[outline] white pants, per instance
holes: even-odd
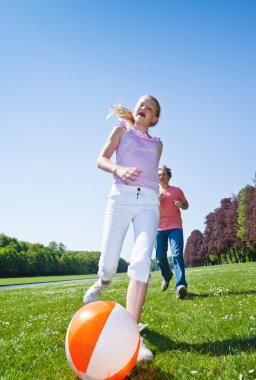
[[[150,275],[150,268],[152,253],[155,241],[159,217],[159,204],[158,195],[155,191],[141,187],[114,184],[111,190],[108,203],[105,212],[102,244],[98,275],[103,281],[111,281],[116,272],[125,236],[131,222],[133,223],[134,231],[134,245],[131,253],[130,262],[128,269],[128,276],[133,279],[144,283],[148,282]]]

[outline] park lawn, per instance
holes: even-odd
[[[164,293],[160,291],[161,277],[159,272],[154,272],[149,285],[149,289],[141,321],[149,324],[149,329],[142,333],[145,342],[155,355],[153,362],[137,363],[127,379],[134,380],[170,380],[174,379],[185,380],[196,379],[243,380],[256,379],[256,263],[245,263],[187,269],[187,279],[189,286],[189,297],[184,300],[176,300],[173,291],[174,281],[172,280],[170,288]],[[0,380],[63,380],[76,379],[69,367],[66,359],[64,344],[67,327],[73,315],[82,305],[82,298],[85,290],[91,285],[92,281],[49,285],[34,288],[8,289],[0,291],[1,312],[0,317]],[[117,275],[111,286],[100,299],[117,301],[124,306],[128,281],[128,277]]]
[[[81,280],[87,278],[93,278],[97,277],[96,273],[95,275],[89,274],[91,275],[71,275],[53,276],[23,277],[2,278],[0,278],[0,286],[13,285],[30,284],[57,281],[58,281]]]

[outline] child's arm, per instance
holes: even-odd
[[[111,173],[115,174],[122,179],[125,184],[129,184],[134,181],[136,181],[136,178],[140,176],[141,172],[141,169],[134,167],[125,167],[118,165],[110,160],[110,159],[117,148],[120,142],[122,136],[125,132],[124,128],[116,127],[111,133],[106,142],[97,160],[97,164],[98,168]]]
[[[160,141],[159,140],[158,151],[158,156],[159,162],[161,157],[163,147],[163,143]]]

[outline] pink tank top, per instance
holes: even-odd
[[[159,188],[158,165],[159,164],[158,153],[159,138],[153,137],[149,137],[147,134],[135,129],[131,128],[125,121],[121,121],[117,126],[126,128],[126,132],[122,136],[120,143],[116,151],[116,164],[123,166],[136,167],[142,170],[140,177],[138,177],[137,181],[133,182],[132,186],[141,186],[156,191],[158,194]],[[125,184],[119,177],[114,174],[114,184]]]

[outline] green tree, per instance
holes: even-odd
[[[59,248],[58,244],[56,243],[58,242],[52,241],[48,244],[48,247],[54,250],[58,250]]]
[[[127,272],[128,267],[128,263],[122,258],[120,258],[118,264],[117,273],[122,273]]]
[[[0,275],[3,276],[15,276],[19,273],[19,269],[17,264],[18,260],[18,252],[16,244],[13,242],[6,246],[0,249]]]
[[[240,239],[246,244],[247,249],[251,252],[256,252],[256,187],[254,186],[248,185],[244,188],[239,191],[238,212],[238,225],[237,234]]]
[[[61,241],[58,246],[59,251],[62,253],[66,251],[66,247]]]
[[[11,239],[12,238],[10,238],[4,234],[0,234],[0,248],[2,248],[6,246],[10,243]]]

